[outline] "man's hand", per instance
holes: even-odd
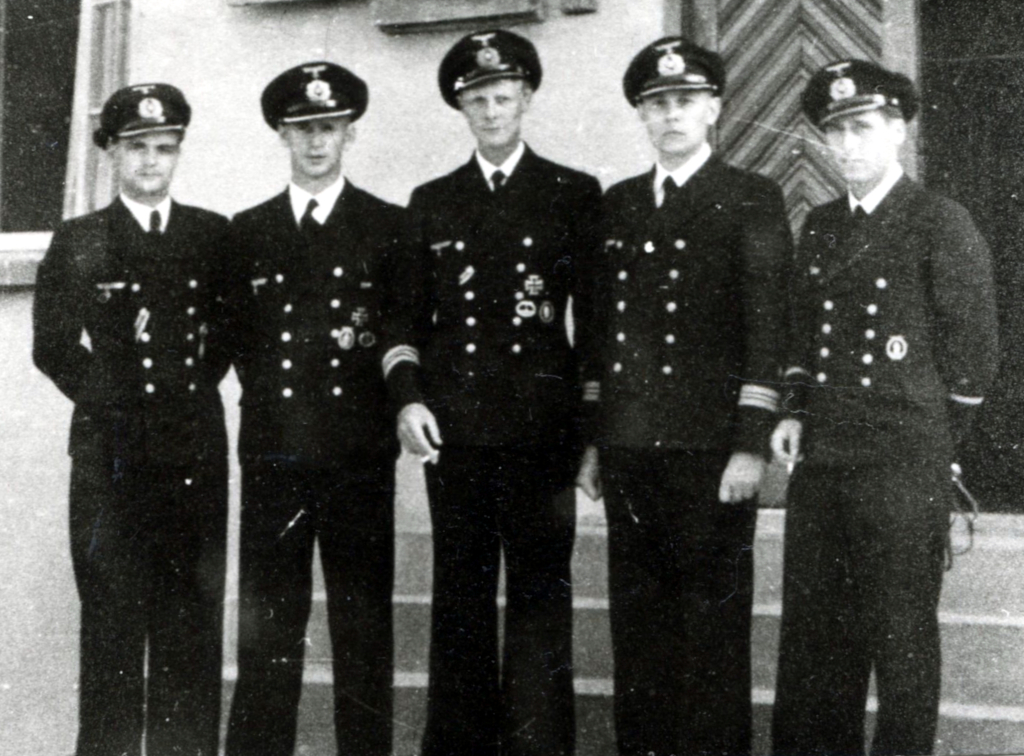
[[[772,434],[770,445],[775,458],[787,466],[787,469],[791,472],[794,465],[799,461],[802,430],[801,422],[792,418],[785,418],[779,422]]]
[[[723,474],[719,492],[719,500],[724,503],[738,503],[752,499],[757,495],[765,471],[765,461],[760,455],[744,452],[735,452],[731,457]]]
[[[398,423],[397,434],[404,450],[417,457],[423,462],[430,462],[437,465],[439,457],[439,447],[442,441],[436,419],[430,410],[423,403],[412,403],[403,407],[398,416]]]
[[[589,444],[585,449],[581,460],[580,467],[575,483],[588,497],[595,501],[601,497],[601,485],[599,473],[599,457],[597,448]]]

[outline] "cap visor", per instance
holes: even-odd
[[[145,133],[173,131],[185,132],[185,127],[181,125],[164,125],[160,126],[152,126],[138,127],[120,131],[115,134],[116,138],[139,135]]]
[[[480,76],[458,88],[453,87],[454,94],[459,94],[477,86],[486,83],[502,79],[527,79],[526,74],[520,71],[515,71],[511,70],[502,72],[498,71]]]
[[[330,118],[343,117],[352,115],[356,112],[354,108],[350,108],[345,110],[325,112],[321,112],[304,115],[284,117],[280,119],[279,123],[295,123],[321,119]]]
[[[876,100],[872,100],[831,112],[827,112],[818,123],[820,127],[838,118],[855,114],[867,112],[884,108],[888,104],[884,100],[880,102]]]
[[[645,89],[636,95],[637,101],[645,97],[662,92],[679,90],[696,91],[717,91],[719,87],[710,83],[696,83],[679,82],[675,83],[669,83],[653,86]]]

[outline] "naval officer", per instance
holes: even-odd
[[[230,237],[234,264],[228,274],[230,324],[235,363],[243,389],[239,452],[242,468],[238,677],[227,735],[227,753],[233,756],[291,756],[294,750],[308,618],[311,610],[313,544],[319,544],[326,591],[331,648],[315,650],[333,660],[334,716],[338,753],[348,756],[384,756],[392,752],[392,624],[394,464],[398,449],[381,369],[381,316],[401,233],[402,211],[355,186],[342,172],[343,153],[352,145],[368,100],[367,84],[354,73],[331,62],[319,61],[293,67],[269,82],[260,99],[264,118],[290,156],[291,181],[285,191],[234,217]]]
[[[950,465],[996,369],[998,333],[989,250],[967,212],[956,203],[927,191],[905,175],[897,156],[918,103],[909,79],[866,61],[846,60],[827,65],[813,76],[803,94],[803,111],[821,131],[833,163],[848,185],[846,194],[812,211],[803,228],[793,286],[789,406],[796,414],[781,421],[771,441],[778,455],[796,466],[790,487],[785,538],[784,595],[773,738],[777,754],[863,754],[865,709],[870,673],[875,670],[879,703],[872,754],[927,754],[933,750],[940,695],[940,647],[937,615],[951,505]]]
[[[604,374],[600,387],[600,463],[609,527],[609,582],[614,674],[614,713],[620,755],[749,754],[751,743],[750,641],[756,501],[778,403],[777,383],[785,317],[785,274],[793,249],[781,190],[773,181],[727,164],[713,153],[708,137],[720,113],[727,76],[720,56],[681,37],[667,37],[647,45],[633,59],[623,78],[624,94],[638,115],[657,156],[653,169],[610,187],[605,197],[605,238],[598,315],[605,325],[602,347]]]
[[[228,366],[218,343],[218,297],[213,275],[227,225],[225,217],[171,200],[169,191],[192,112],[181,91],[168,84],[138,84],[116,91],[104,104],[94,139],[110,158],[121,193],[107,208],[60,225],[39,269],[34,299],[34,362],[74,404],[69,451],[71,455],[70,520],[72,562],[81,603],[78,756],[142,753],[157,754],[187,753],[215,756],[218,749],[227,502],[227,446],[222,403],[217,387]]]
[[[414,190],[409,207],[423,256],[422,275],[402,288],[425,296],[405,305],[410,327],[408,344],[394,346],[385,356],[385,369],[400,416],[399,433],[406,449],[433,462],[426,470],[434,539],[434,584],[425,755],[532,754],[552,756],[574,752],[571,565],[575,520],[573,497],[557,494],[572,485],[580,457],[579,437],[586,370],[568,338],[565,316],[571,296],[574,312],[588,312],[589,287],[583,284],[595,244],[601,188],[595,178],[539,157],[521,139],[521,124],[543,75],[536,49],[526,38],[501,30],[469,34],[452,47],[441,63],[438,82],[445,102],[464,116],[478,148],[465,165]],[[497,591],[501,557],[507,573],[503,655],[499,663]],[[577,316],[574,337],[578,346],[589,337],[589,322]]]

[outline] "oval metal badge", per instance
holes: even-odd
[[[886,345],[886,354],[891,360],[898,361],[904,359],[908,350],[908,344],[905,338],[901,335],[896,335],[889,338]]]
[[[350,326],[346,326],[341,328],[338,334],[337,340],[340,348],[344,350],[349,350],[353,348],[356,339],[354,329]]]
[[[668,51],[660,57],[657,66],[659,75],[665,77],[682,75],[686,69],[685,61],[682,56],[673,51]]]
[[[360,345],[364,347],[369,347],[373,346],[376,342],[376,338],[373,333],[368,331],[363,331],[359,336],[358,340]]]
[[[554,320],[555,314],[555,308],[551,301],[545,301],[540,305],[539,312],[539,318],[545,324],[550,323]]]
[[[847,77],[842,77],[834,80],[830,86],[830,97],[835,101],[847,99],[856,95],[857,91],[856,83],[851,79]]]
[[[530,300],[523,300],[518,302],[515,309],[517,314],[522,317],[527,318],[533,317],[536,314],[537,310],[536,304]]]

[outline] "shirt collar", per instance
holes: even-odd
[[[303,189],[293,182],[290,182],[288,187],[290,203],[296,223],[299,224],[311,199],[315,199],[318,204],[312,215],[314,220],[321,225],[325,223],[345,187],[346,182],[344,175],[340,175],[338,180],[315,195]]]
[[[666,177],[671,176],[677,185],[681,187],[712,157],[712,151],[710,146],[706,141],[693,156],[673,171],[669,171],[659,163],[656,163],[654,183],[655,194],[659,199],[659,206],[663,191],[663,183]]]
[[[862,207],[867,214],[871,214],[885,198],[904,174],[904,170],[898,162],[894,162],[887,169],[880,183],[860,200],[856,199],[852,193],[848,191],[848,197],[851,214],[858,206]]]
[[[495,166],[484,158],[477,149],[475,153],[476,160],[489,185],[492,185],[492,177],[495,172],[499,170],[503,173],[507,180],[512,174],[525,152],[525,143],[521,140],[511,155],[499,166]]]
[[[133,216],[145,232],[149,232],[151,213],[155,210],[160,214],[160,229],[161,233],[166,231],[172,204],[170,197],[166,197],[154,207],[140,203],[131,199],[122,192],[120,196],[120,200]]]

